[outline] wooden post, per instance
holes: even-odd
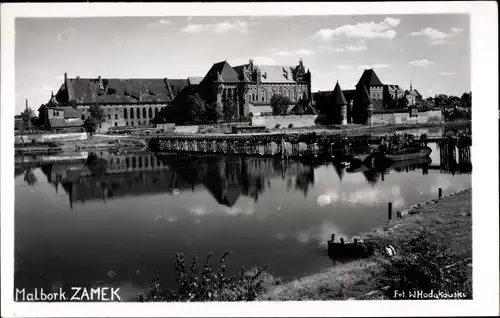
[[[332,234],[331,237],[331,242],[334,242],[335,240],[335,234]]]
[[[438,193],[438,198],[441,199],[442,197],[442,188],[439,188]]]
[[[340,238],[340,242],[343,246],[344,244],[344,239],[342,238]]]
[[[354,240],[353,238],[354,244],[355,245],[357,246],[358,244],[358,239],[355,238]]]
[[[392,202],[389,202],[388,205],[388,219],[391,220],[392,218]]]

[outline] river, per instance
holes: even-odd
[[[392,202],[394,211],[436,198],[441,187],[444,195],[471,187],[471,171],[442,163],[439,149],[432,143],[430,161],[388,169],[383,173],[371,170],[353,171],[327,163],[308,163],[275,159],[234,157],[227,156],[189,157],[144,152],[116,155],[105,152],[92,153],[81,162],[17,164],[15,171],[15,287],[20,288],[42,288],[53,291],[62,286],[115,286],[121,288],[121,298],[130,299],[147,289],[156,271],[160,270],[164,287],[175,286],[175,254],[182,251],[189,259],[198,253],[203,259],[210,252],[215,253],[214,268],[224,252],[231,251],[227,264],[229,272],[271,262],[270,272],[285,279],[290,279],[313,273],[332,265],[332,260],[327,256],[326,243],[332,233],[348,238],[383,224],[387,221],[387,203]]]

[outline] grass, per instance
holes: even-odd
[[[472,249],[471,190],[456,195],[444,198],[435,203],[426,204],[412,210],[412,215],[402,219],[395,220],[388,224],[362,236],[364,240],[375,247],[375,254],[368,258],[339,265],[325,271],[276,286],[272,286],[259,296],[259,300],[316,300],[355,299],[394,299],[394,290],[403,291],[411,291],[416,290],[452,293],[463,292],[466,298],[472,299],[472,268],[470,263]],[[384,248],[389,244],[395,247],[396,255],[392,257],[385,255]]]

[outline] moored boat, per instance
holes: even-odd
[[[394,162],[410,160],[422,158],[427,158],[431,154],[432,150],[431,148],[424,146],[407,146],[400,149],[390,152],[386,152],[382,155],[387,159]]]

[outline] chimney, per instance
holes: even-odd
[[[67,83],[67,74],[65,71],[64,76],[64,86],[66,90],[68,88]]]

